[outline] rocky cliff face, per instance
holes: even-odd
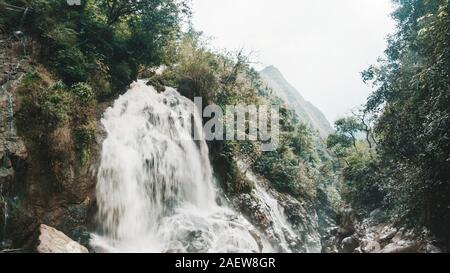
[[[20,191],[23,185],[19,182],[24,178],[24,171],[27,165],[28,153],[23,140],[17,134],[17,130],[14,122],[15,102],[14,91],[18,82],[29,66],[29,59],[18,57],[15,51],[17,44],[12,42],[4,37],[0,37],[0,63],[2,64],[0,68],[0,217],[0,249],[10,245],[6,234],[12,208],[10,200],[15,198],[11,193]]]
[[[255,174],[252,170],[242,159],[237,160],[239,176],[246,180],[246,183],[252,185],[253,189],[250,193],[246,192],[237,193],[231,196],[232,202],[235,206],[249,221],[262,230],[272,244],[280,247],[274,250],[278,252],[313,253],[320,253],[323,249],[323,239],[329,230],[335,227],[335,215],[328,201],[327,197],[317,198],[316,202],[309,200],[302,201],[289,195],[278,192],[270,187],[270,183],[263,178]]]
[[[59,128],[52,132],[39,132],[47,137],[45,146],[41,138],[31,133],[33,125],[22,128],[16,121],[22,110],[21,97],[17,92],[18,86],[24,74],[37,68],[29,54],[23,54],[33,46],[11,38],[0,37],[0,57],[2,65],[0,69],[0,214],[0,249],[15,249],[19,251],[35,251],[33,244],[40,225],[45,224],[55,227],[82,244],[87,245],[89,238],[88,230],[90,210],[94,204],[95,172],[91,167],[95,165],[97,149],[93,149],[90,162],[81,165],[75,158],[75,149],[69,133],[66,138],[61,138],[59,134],[64,134],[64,128]]]
[[[275,93],[279,97],[284,100],[291,109],[295,110],[301,121],[305,122],[311,125],[314,129],[318,130],[320,135],[324,138],[334,131],[329,122],[320,110],[312,104],[304,99],[298,90],[297,90],[286,80],[278,69],[272,65],[263,69],[260,73],[261,77],[266,83]]]

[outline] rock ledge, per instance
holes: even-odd
[[[74,241],[67,236],[63,233],[51,227],[42,224],[39,229],[40,234],[39,237],[39,241],[38,245],[36,249],[38,253],[88,253],[88,249]]]

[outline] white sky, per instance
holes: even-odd
[[[394,32],[394,24],[390,17],[393,8],[389,0],[193,0],[193,19],[194,27],[212,38],[213,48],[234,50],[243,47],[248,51],[252,50],[256,52],[255,59],[260,63],[256,68],[261,68],[267,65],[274,65],[282,72],[289,82],[295,86],[305,98],[321,109],[331,122],[349,112],[356,107],[364,103],[371,89],[363,84],[360,77],[360,72],[376,62],[377,58],[383,55],[386,44],[385,39],[387,34]]]

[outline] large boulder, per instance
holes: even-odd
[[[39,229],[39,233],[38,244],[35,250],[39,253],[88,253],[88,249],[76,242],[71,239],[63,233],[51,227],[42,224]]]
[[[439,253],[443,253],[442,249],[440,249],[440,248],[436,246],[431,243],[428,243],[425,247],[425,252],[428,253],[438,254]]]
[[[373,224],[377,224],[382,223],[387,220],[387,218],[386,214],[383,210],[379,209],[376,209],[372,211],[369,216],[369,222],[370,220]]]
[[[380,252],[381,248],[381,246],[377,241],[371,240],[363,240],[363,242],[361,244],[361,251],[364,253],[376,253]]]
[[[382,249],[380,253],[418,253],[418,251],[420,247],[418,243],[417,242],[409,241],[400,241],[398,242],[389,244]]]
[[[340,213],[340,223],[338,233],[341,239],[348,237],[354,234],[356,230],[355,226],[356,222],[356,214],[354,210],[350,207],[345,207]]]
[[[385,243],[388,242],[394,238],[397,234],[397,229],[393,227],[389,226],[386,226],[382,231],[380,235],[379,240],[381,243]]]
[[[355,249],[359,246],[360,242],[359,243],[358,239],[353,236],[345,238],[342,241],[342,247],[341,252],[346,253],[353,253]]]

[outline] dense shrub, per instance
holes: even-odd
[[[396,0],[397,8],[393,15],[398,24],[398,32],[390,38],[385,59],[363,73],[363,79],[367,82],[373,84],[376,90],[369,98],[365,110],[377,116],[374,128],[378,141],[379,167],[381,171],[383,187],[386,191],[385,202],[388,207],[404,220],[430,227],[434,232],[450,241],[450,211],[449,207],[450,193],[450,34],[450,0],[424,1],[420,0],[408,1]]]
[[[112,85],[106,93],[101,90],[94,91],[104,97],[113,91],[117,94],[136,78],[139,66],[158,66],[167,60],[166,47],[177,39],[182,21],[189,17],[189,8],[184,0],[174,0],[130,1],[120,0],[111,5],[110,1],[100,1],[82,0],[80,5],[69,6],[65,0],[37,0],[33,1],[19,0],[6,0],[4,5],[14,5],[14,9],[7,9],[0,5],[0,19],[5,21],[6,31],[11,32],[17,30],[21,30],[37,39],[41,46],[41,62],[49,67],[54,74],[60,78],[69,86],[75,83],[90,80],[91,86],[96,87],[106,86],[105,81]],[[95,73],[100,69],[108,74],[101,77]],[[94,83],[97,78],[100,83]]]
[[[95,99],[95,95],[91,87],[86,83],[80,83],[82,82],[74,84],[71,88],[71,91],[76,97],[78,99],[84,104],[90,104]]]
[[[51,59],[51,63],[53,67],[57,70],[57,74],[69,85],[78,82],[82,82],[87,80],[88,74],[91,66],[89,62],[82,52],[77,48],[71,47],[56,52],[55,57]]]

